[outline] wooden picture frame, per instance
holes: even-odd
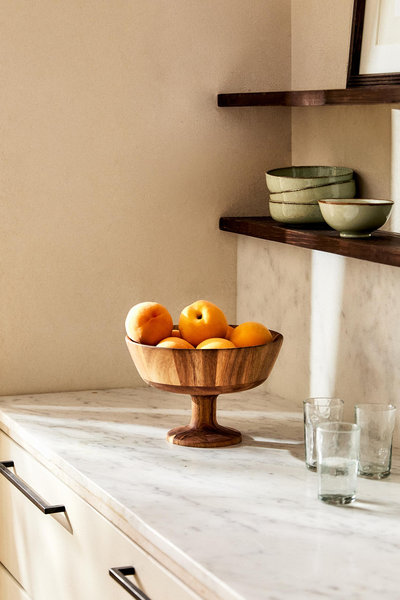
[[[376,86],[393,85],[400,85],[400,72],[396,73],[391,72],[387,73],[383,72],[367,74],[360,74],[361,55],[363,39],[364,25],[366,10],[366,4],[368,0],[355,0],[354,3],[351,36],[349,62],[347,80],[347,88]]]

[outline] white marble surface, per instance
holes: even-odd
[[[1,398],[0,427],[29,450],[60,477],[83,490],[82,495],[96,507],[103,506],[107,517],[113,514],[120,527],[129,533],[133,528],[210,592],[225,600],[269,600],[326,598],[333,599],[399,599],[400,581],[397,560],[400,544],[400,462],[396,456],[392,475],[385,481],[359,480],[358,500],[349,507],[326,506],[317,499],[316,476],[305,468],[303,460],[302,415],[297,405],[255,390],[221,397],[218,403],[219,422],[242,430],[244,443],[235,447],[220,449],[189,449],[168,444],[165,439],[167,429],[189,422],[190,401],[187,396],[170,394],[146,388],[132,390],[87,391]]]

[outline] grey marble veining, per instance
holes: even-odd
[[[218,418],[221,423],[241,429],[244,443],[234,447],[218,449],[191,449],[167,444],[165,437],[168,428],[188,423],[190,416],[189,396],[170,394],[147,388],[59,393],[1,398],[0,427],[30,450],[59,476],[63,473],[84,487],[86,501],[98,499],[118,515],[120,527],[131,526],[213,593],[225,600],[269,600],[326,598],[339,599],[399,599],[400,575],[395,565],[400,546],[400,463],[396,454],[392,475],[385,481],[359,480],[358,500],[349,507],[326,506],[317,499],[316,476],[304,467],[302,436],[302,415],[298,405],[256,390],[223,396],[218,400]]]

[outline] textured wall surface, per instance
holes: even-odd
[[[370,402],[397,403],[400,389],[400,372],[398,368],[400,361],[400,275],[397,268],[251,238],[241,238],[238,247],[238,321],[251,320],[261,321],[284,335],[283,346],[271,376],[263,386],[269,392],[298,402],[299,409],[304,398],[317,396],[340,397],[346,402],[346,418],[353,419],[352,408],[356,402]]]
[[[266,214],[265,170],[290,161],[290,109],[217,109],[216,93],[290,87],[290,0],[206,0],[202,2],[122,0],[111,2],[45,0],[31,4],[20,0],[2,4],[0,81],[0,197],[2,212],[0,223],[0,394],[130,386],[140,382],[124,344],[124,319],[132,304],[151,299],[165,304],[176,320],[184,306],[202,297],[218,303],[233,321],[236,308],[236,237],[218,231],[218,217],[231,214]]]

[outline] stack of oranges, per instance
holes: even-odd
[[[178,329],[174,329],[172,317],[166,308],[157,302],[142,302],[132,307],[127,316],[125,324],[127,334],[130,339],[138,343],[161,347],[187,349],[210,349],[244,347],[261,345],[271,342],[273,338],[268,328],[260,323],[251,321],[243,323],[234,328],[228,324],[227,320],[222,310],[210,301],[200,300],[186,307],[180,314]]]

